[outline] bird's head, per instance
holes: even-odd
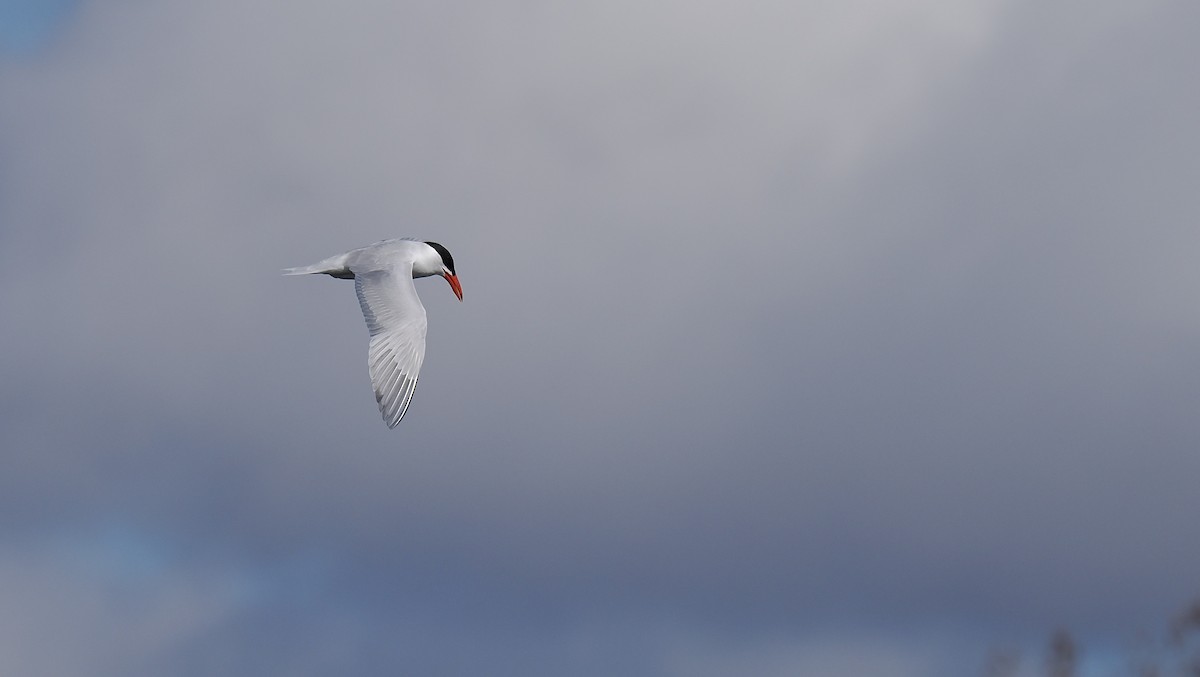
[[[450,285],[457,298],[461,301],[463,297],[462,288],[456,275],[453,258],[449,251],[443,246],[434,242],[425,242],[437,252],[441,259],[442,264],[440,274]]]

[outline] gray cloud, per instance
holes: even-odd
[[[0,63],[0,169],[0,445],[0,561],[9,589],[0,625],[51,628],[73,607],[44,601],[59,587],[86,603],[70,629],[79,651],[56,658],[60,673],[294,674],[395,669],[498,674],[958,674],[992,642],[1025,644],[1064,624],[1111,643],[1157,623],[1194,593],[1190,518],[1195,512],[1194,336],[1197,146],[1192,7],[1181,2],[1069,4],[1053,12],[1030,4],[919,2],[899,6],[863,1],[830,7],[773,2],[451,6],[85,4],[46,51]],[[418,283],[432,323],[422,385],[402,430],[380,424],[365,375],[365,333],[348,283],[279,277],[277,270],[399,234],[438,240],[455,252],[467,298],[460,306],[440,283]],[[25,642],[6,667],[22,673],[52,652]],[[148,629],[107,638],[122,623]]]

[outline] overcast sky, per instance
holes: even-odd
[[[820,675],[947,676],[979,673],[991,650],[1019,650],[1031,675],[1054,628],[1071,628],[1094,675],[1200,593],[1200,304],[1200,85],[1200,5],[1189,0],[988,0],[424,2],[2,0],[0,13],[0,673],[18,675]],[[431,325],[422,379],[405,422],[390,432],[379,418],[366,372],[366,329],[348,281],[281,277],[279,270],[401,235],[442,242],[454,254],[466,301],[438,279],[417,281]]]

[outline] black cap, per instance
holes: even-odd
[[[456,274],[453,258],[449,251],[443,246],[435,242],[424,242],[439,253],[445,267],[449,270],[451,274],[457,275]]]

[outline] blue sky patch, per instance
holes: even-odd
[[[78,0],[0,0],[0,53],[27,53],[38,49],[51,39],[57,30],[63,25],[64,21],[79,4]]]

